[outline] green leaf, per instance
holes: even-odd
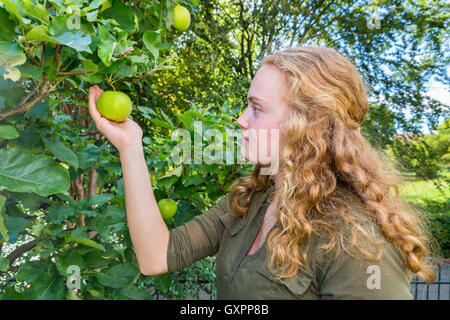
[[[204,177],[205,176],[201,174],[197,174],[195,175],[186,177],[186,178],[184,181],[183,185],[186,186],[192,185],[196,185],[200,183],[205,181]]]
[[[143,41],[148,50],[150,51],[155,58],[156,60],[159,56],[159,49],[161,45],[161,37],[159,33],[152,30],[149,30],[144,33],[143,37]]]
[[[94,219],[87,219],[86,222],[87,226],[97,232],[101,236],[106,236],[110,235],[113,228],[115,233],[120,230],[125,226],[126,220],[126,214],[124,210],[120,207],[115,205],[110,205],[105,208],[100,214],[96,215]]]
[[[183,166],[178,166],[178,167],[173,170],[172,170],[168,172],[164,175],[158,178],[160,179],[172,176],[176,176],[178,177],[182,174]]]
[[[55,157],[60,160],[67,163],[71,164],[75,169],[76,170],[78,170],[79,165],[79,161],[77,155],[69,148],[62,143],[54,140],[49,140],[44,137],[41,136],[42,139],[45,145],[50,152],[52,152]]]
[[[122,264],[116,265],[109,269],[104,272],[99,272],[96,276],[100,284],[104,285],[109,287],[118,289],[126,287],[131,284],[134,279],[141,273],[133,264],[129,263],[124,263]]]
[[[12,126],[8,125],[0,125],[0,140],[3,139],[13,139],[18,137],[19,135],[19,134],[16,129]]]
[[[89,45],[91,42],[91,37],[92,36],[84,34],[82,31],[78,31],[74,33],[70,32],[65,32],[64,34],[56,36],[54,36],[50,37],[60,43],[72,48],[78,51],[92,53],[91,48],[90,50]]]
[[[22,204],[25,208],[29,209],[32,211],[37,210],[42,203],[46,203],[51,201],[44,198],[33,193],[22,193],[10,192],[11,195],[16,199],[20,200]]]
[[[22,0],[26,9],[27,14],[28,14],[36,18],[42,22],[47,23],[49,22],[49,14],[45,8],[42,4],[34,4],[29,0]]]
[[[170,129],[172,128],[172,125],[169,123],[165,121],[159,119],[151,118],[150,117],[150,121],[156,124],[156,125],[164,127]]]
[[[35,237],[40,238],[41,238],[45,229],[45,225],[40,223],[32,226],[31,231],[31,232]]]
[[[69,172],[60,165],[56,164],[51,157],[39,155],[32,155],[25,151],[17,148],[8,148],[0,150],[0,177],[0,184],[10,191],[21,192],[33,192],[42,196],[47,196],[55,193],[67,191],[69,186]]]
[[[63,0],[49,0],[48,2],[52,3],[54,8],[58,10],[59,11],[63,11],[64,8],[65,10],[65,5],[63,4]]]
[[[10,35],[14,36],[15,23],[12,22],[10,18],[10,13],[9,15],[8,11],[3,8],[0,7],[0,27]]]
[[[153,282],[157,289],[165,293],[168,291],[172,282],[172,279],[169,273],[164,273],[164,274],[153,276],[152,275]]]
[[[59,255],[56,259],[56,267],[60,275],[65,276],[69,276],[73,274],[73,272],[68,272],[68,270],[69,266],[73,265],[78,266],[81,271],[84,267],[84,262],[83,258],[80,253],[74,250],[70,250],[66,255]]]
[[[102,253],[96,250],[97,251],[90,252],[83,256],[84,260],[84,266],[87,268],[97,270],[95,269],[99,269],[107,267],[109,263],[109,259],[105,258],[102,254]]]
[[[80,31],[86,35],[90,35],[95,33],[93,26],[83,18],[79,17],[75,14],[67,15],[69,14],[62,14],[64,15],[54,16],[48,26],[48,31],[50,36],[58,36],[63,34],[67,32],[74,33]]]
[[[50,105],[47,101],[43,101],[43,102],[37,104],[29,111],[25,113],[26,118],[27,117],[34,118],[39,118],[44,117],[48,113]]]
[[[36,248],[36,252],[37,250],[41,259],[46,259],[50,258],[52,254],[54,254],[57,250],[53,244],[54,243],[50,240],[43,239],[45,240],[41,240]]]
[[[115,76],[120,79],[120,78],[129,77],[136,73],[136,69],[135,65],[134,67],[124,64],[122,65],[121,65],[118,71],[119,72],[116,72]]]
[[[83,244],[84,245],[95,248],[100,250],[105,251],[105,249],[102,245],[95,242],[94,240],[82,238],[72,237],[68,237],[67,239],[66,237],[65,243],[71,242],[71,241]]]
[[[12,108],[17,105],[20,101],[26,94],[23,88],[19,86],[13,81],[9,79],[3,80],[0,76],[0,106],[2,100],[4,101],[4,105],[1,106],[4,110],[8,110]],[[0,68],[1,70],[1,65]]]
[[[22,232],[31,225],[30,221],[22,217],[12,216],[8,215],[4,215],[4,225],[8,233],[9,237],[8,241],[11,242],[15,242],[16,239],[18,234]],[[3,238],[3,234],[2,232],[2,236]]]
[[[135,19],[135,15],[132,7],[128,6],[123,3],[119,1],[114,1],[111,7],[103,11],[100,16],[107,19],[114,19],[120,26],[121,30],[129,31],[136,30]]]
[[[194,118],[196,118],[199,120],[205,120],[206,118],[198,112],[196,111],[190,110],[183,113],[177,113],[176,115],[181,122],[182,122],[185,129],[189,130],[191,125]]]
[[[16,68],[13,67],[24,64],[26,62],[26,58],[25,54],[21,53],[21,54],[13,56],[5,55],[0,55],[0,67],[2,67],[7,71],[4,75],[4,79],[10,79],[13,81],[17,81],[20,79],[21,75],[20,71]]]
[[[66,284],[63,278],[50,272],[45,272],[37,279],[33,281],[30,285],[29,293],[31,298],[35,300],[61,300],[65,297],[67,289]]]
[[[182,166],[178,166],[176,169],[166,173],[166,174],[161,177],[158,178],[157,185],[161,187],[170,187],[176,183],[181,175],[183,167]]]
[[[88,206],[94,205],[101,206],[107,202],[114,198],[115,197],[111,194],[106,193],[104,194],[99,194],[92,196],[88,199]]]
[[[26,9],[22,1],[20,0],[0,0],[6,10],[16,17],[19,22],[22,23],[22,18],[26,13]]]
[[[153,300],[153,298],[149,291],[145,289],[136,287],[135,285],[131,284],[126,287],[122,288],[119,292],[121,295],[133,300]]]
[[[5,223],[3,211],[3,207],[6,201],[6,199],[4,196],[0,195],[0,233],[5,241],[9,241],[9,237],[7,229],[5,225]]]
[[[78,68],[71,70],[70,71],[70,72],[74,72],[81,71],[87,72],[91,71],[96,72],[98,69],[98,65],[94,63],[91,59],[87,59],[81,61],[83,65],[83,68]]]
[[[77,208],[77,204],[74,198],[71,196],[67,194],[63,193],[59,193],[55,195],[65,201],[70,202],[68,203],[76,208]]]
[[[24,293],[18,293],[15,289],[15,288],[14,284],[6,286],[2,289],[2,293],[0,296],[0,300],[18,300],[16,301],[24,300]]]
[[[60,223],[67,219],[72,217],[75,216],[76,212],[74,208],[69,205],[65,205],[60,202],[57,202],[52,204],[47,215],[47,221],[51,223]]]
[[[93,21],[97,20],[98,10],[92,10],[94,11],[86,12],[86,17],[89,22],[93,22]]]
[[[90,144],[86,144],[82,151],[77,151],[76,153],[78,157],[79,161],[79,166],[81,170],[83,170],[87,169],[96,164],[99,159],[100,153],[100,149],[96,145]]]
[[[12,145],[16,145],[29,150],[32,152],[43,152],[45,147],[43,143],[39,133],[36,129],[32,127],[29,127],[24,130],[19,132],[20,136],[17,138],[11,140]]]
[[[174,23],[174,14],[173,9],[175,5],[170,0],[166,0],[166,5],[167,11],[165,19],[165,25],[167,30],[169,30]]]
[[[44,25],[39,25],[30,30],[26,35],[26,40],[31,41],[38,41],[42,42],[45,41],[54,44],[61,44],[60,42],[54,39],[48,35],[48,27]]]
[[[18,43],[10,42],[0,42],[0,52],[2,55],[9,56],[19,56],[24,53],[23,52],[19,44]]]
[[[19,280],[25,281],[29,283],[37,279],[45,272],[49,269],[49,266],[48,261],[44,260],[39,260],[35,261],[31,261],[21,265],[19,271],[16,276]]]
[[[41,66],[37,66],[29,64],[25,64],[17,67],[17,68],[20,72],[22,76],[28,78],[33,79],[37,81],[40,81],[41,77],[42,77],[43,69]],[[35,108],[34,106],[32,110]]]
[[[111,60],[114,48],[114,45],[115,41],[110,39],[102,39],[99,44],[97,52],[99,57],[106,66],[110,66],[111,64]]]
[[[79,298],[77,294],[74,290],[67,290],[66,300],[84,300],[80,298]]]

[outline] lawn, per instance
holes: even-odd
[[[418,207],[426,214],[431,226],[431,230],[437,241],[442,251],[442,255],[446,258],[450,258],[450,186],[444,183],[440,191],[433,183],[433,180],[418,180],[416,181],[411,181],[400,186],[399,190],[401,198]],[[449,176],[449,172],[447,171],[446,175]]]
[[[425,205],[430,201],[441,203],[445,203],[449,201],[450,197],[450,187],[447,183],[440,191],[433,183],[433,180],[418,180],[416,181],[412,181],[402,185],[399,188],[400,196],[408,202],[412,202],[416,204]]]

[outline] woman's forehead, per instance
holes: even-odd
[[[248,100],[251,101],[251,99],[257,100],[258,98],[262,102],[266,102],[275,100],[279,100],[283,92],[283,87],[282,78],[281,74],[276,68],[269,65],[265,65],[259,70],[252,81],[248,94]]]

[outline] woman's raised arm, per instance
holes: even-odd
[[[101,116],[96,107],[96,102],[103,91],[98,86],[90,87],[89,96],[89,112],[98,129],[119,151],[123,174],[127,218],[130,235],[141,272],[146,275],[160,274],[167,272],[167,252],[169,237],[169,231],[160,213],[153,191],[142,145],[142,130],[139,125],[129,118],[120,123],[109,120]]]

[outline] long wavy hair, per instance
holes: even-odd
[[[406,267],[426,282],[434,282],[436,277],[430,257],[439,250],[422,213],[418,208],[402,200],[399,196],[398,185],[406,182],[397,166],[397,162],[370,144],[360,131],[360,126],[368,112],[367,89],[357,69],[347,58],[330,48],[314,46],[299,46],[266,56],[259,66],[272,65],[283,75],[290,114],[281,130],[286,139],[280,153],[278,174],[280,178],[269,200],[276,203],[278,225],[267,237],[269,269],[277,279],[294,277],[306,261],[306,243],[313,232],[327,235],[328,243],[320,247],[338,254],[343,250],[355,257],[353,248],[373,261],[381,258],[386,239],[402,251]],[[233,182],[230,188],[233,209],[239,215],[245,214],[255,192],[267,188],[273,177],[260,174],[261,165],[257,164],[250,177],[240,177]],[[338,194],[339,186],[343,186],[362,203],[367,216],[385,237],[380,240],[357,216],[343,196],[345,193]],[[395,191],[395,195],[390,192],[392,187]]]

